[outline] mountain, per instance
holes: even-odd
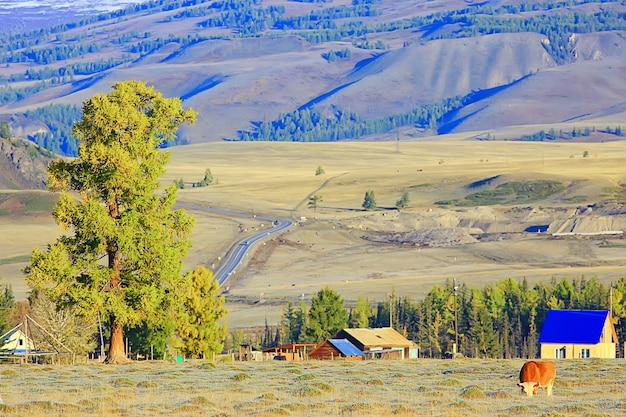
[[[52,121],[31,114],[45,106],[77,106],[95,94],[109,92],[115,82],[130,79],[144,80],[168,96],[182,97],[184,104],[200,112],[197,125],[181,129],[179,143],[248,139],[297,140],[327,140],[412,137],[466,131],[470,137],[489,137],[491,130],[524,125],[529,134],[553,126],[570,130],[573,123],[599,129],[622,122],[626,108],[626,5],[619,1],[550,1],[364,0],[324,2],[269,0],[156,0],[101,14],[85,16],[73,23],[4,37],[0,49],[0,117],[9,120],[16,134],[36,141],[58,152],[71,153],[77,147],[55,132]],[[519,139],[519,134],[502,139]]]
[[[0,33],[24,32],[69,23],[95,14],[113,11],[141,2],[136,0],[103,0],[96,2],[85,0],[44,1],[16,0],[6,1],[0,1],[0,16],[3,22]]]

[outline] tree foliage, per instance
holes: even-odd
[[[365,210],[372,210],[376,208],[376,202],[375,195],[373,190],[367,190],[365,194],[364,199],[362,203],[362,208]]]
[[[31,308],[31,315],[36,322],[46,330],[47,334],[40,334],[40,340],[36,340],[38,347],[46,351],[68,349],[76,356],[85,356],[94,350],[97,345],[97,340],[96,336],[98,331],[97,321],[93,318],[82,317],[76,313],[76,307],[70,305],[60,308],[42,291],[34,290],[29,297]],[[50,336],[54,336],[53,340]]]
[[[410,201],[408,192],[404,191],[402,195],[396,202],[395,206],[399,209],[403,209],[407,207],[408,207],[409,201]]]
[[[457,286],[456,319],[458,323],[458,351],[468,357],[495,358],[536,358],[539,352],[539,335],[549,309],[575,309],[608,310],[612,304],[612,317],[619,340],[626,338],[626,278],[622,278],[610,288],[601,284],[597,278],[586,279],[582,277],[576,280],[554,278],[548,282],[538,283],[531,288],[525,278],[520,281],[509,278],[478,288],[471,288],[464,284]],[[391,312],[395,329],[420,345],[421,354],[425,357],[443,357],[446,352],[451,351],[456,338],[455,331],[454,290],[452,282],[448,281],[444,286],[434,286],[421,301],[413,301],[407,296],[395,296],[390,300],[384,300],[370,306],[368,300],[360,297],[350,312],[347,324],[351,327],[388,327]],[[327,287],[312,299],[311,309],[319,312],[306,314],[306,332],[292,332],[289,342],[319,341],[319,337],[326,338],[332,336],[342,326],[334,326],[334,321],[317,318],[334,315],[323,310],[320,305],[335,306],[334,312],[340,303],[338,294],[330,298]],[[301,328],[306,307],[301,305],[296,315],[293,304],[289,303],[281,323],[284,328]],[[617,344],[618,357],[621,357],[623,345]],[[321,302],[321,298],[332,301]],[[330,330],[324,333],[324,326]]]
[[[182,352],[188,357],[206,357],[212,353],[220,353],[224,348],[223,342],[227,335],[227,328],[221,321],[228,312],[224,307],[225,297],[219,295],[219,283],[215,280],[211,271],[204,267],[199,267],[186,274],[186,279],[190,281],[187,285],[188,289],[183,300],[183,305],[177,320],[176,336],[180,339]]]
[[[343,305],[344,301],[338,293],[328,287],[325,287],[312,297],[311,306],[308,313],[305,331],[306,340],[318,343],[347,327],[348,315]]]
[[[0,120],[0,138],[7,139],[11,139],[12,137],[12,130],[9,123],[5,120]]]
[[[0,336],[12,328],[11,318],[16,308],[16,302],[14,294],[11,285],[6,284],[3,290],[0,294]]]
[[[172,210],[176,199],[176,189],[173,185],[160,194],[158,179],[164,172],[170,154],[159,150],[159,145],[174,136],[179,124],[195,121],[195,112],[183,109],[180,99],[164,97],[153,88],[137,81],[116,83],[109,95],[99,94],[83,103],[83,119],[74,125],[73,133],[80,141],[78,159],[55,161],[49,165],[48,187],[61,193],[53,214],[56,222],[71,234],[62,236],[45,250],[34,248],[30,266],[25,270],[27,283],[33,288],[43,291],[60,307],[73,306],[79,315],[92,319],[97,312],[109,321],[111,335],[107,360],[113,363],[125,361],[123,327],[145,323],[159,325],[180,303],[180,288],[186,283],[182,273],[182,259],[186,256],[190,243],[187,238],[195,221],[182,210]],[[78,200],[72,196],[74,192],[81,196]]]
[[[318,195],[314,195],[309,197],[307,205],[308,205],[308,207],[312,209],[316,212],[320,202],[324,201],[323,200],[322,196]]]

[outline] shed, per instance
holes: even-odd
[[[618,338],[609,311],[601,310],[549,310],[539,338],[540,347],[540,355],[542,359],[589,358],[616,358],[616,349]]]
[[[306,360],[308,358],[309,354],[316,345],[315,343],[293,343],[289,344],[263,349],[263,353],[266,357],[270,357],[277,360],[294,361]]]
[[[350,328],[339,331],[333,338],[344,338],[348,340],[369,357],[383,357],[380,355],[372,355],[367,353],[373,351],[389,350],[400,351],[400,353],[396,353],[385,355],[386,358],[411,359],[419,357],[419,348],[415,343],[409,340],[394,329],[389,326],[384,328]]]
[[[320,360],[332,360],[338,358],[343,358],[349,360],[364,360],[364,353],[346,339],[342,339],[332,338],[333,339],[328,339],[320,344],[309,354],[309,358]]]

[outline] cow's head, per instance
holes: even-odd
[[[535,382],[520,382],[522,383],[518,383],[518,388],[519,386],[521,388],[521,392],[526,394],[528,396],[532,396],[537,394],[539,387],[539,383]]]

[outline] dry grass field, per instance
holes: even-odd
[[[566,238],[555,239],[546,234],[522,233],[527,226],[571,222],[586,232],[626,229],[626,218],[618,212],[610,216],[596,214],[580,217],[575,209],[603,201],[623,201],[622,185],[626,176],[625,141],[587,143],[557,142],[476,141],[470,136],[451,135],[434,139],[414,139],[402,134],[399,141],[324,143],[210,143],[171,148],[172,158],[162,182],[164,186],[181,177],[189,184],[202,178],[207,167],[211,169],[216,182],[207,188],[186,188],[178,193],[182,202],[295,220],[296,225],[280,237],[255,245],[246,265],[227,285],[228,326],[253,326],[278,323],[281,310],[287,301],[307,300],[326,284],[335,290],[351,305],[359,296],[367,296],[372,302],[385,299],[391,291],[418,300],[433,287],[453,278],[472,288],[510,277],[534,282],[564,277],[575,279],[594,276],[606,284],[622,276],[626,258],[625,243],[621,237]],[[11,283],[19,299],[25,297],[27,289],[20,273],[33,246],[43,246],[61,232],[48,215],[29,215],[20,217],[0,216],[3,238],[0,242],[0,283]],[[543,179],[560,181],[566,190],[548,199],[517,205],[471,207],[439,206],[436,201],[459,198],[468,194],[467,184],[497,175],[500,182]],[[190,211],[198,220],[192,236],[193,247],[185,266],[188,270],[198,265],[216,266],[230,244],[254,230],[269,226],[256,219],[229,217],[199,210]],[[441,230],[444,236],[453,229],[467,240],[428,246],[384,244],[367,239],[391,232],[400,233],[412,230]],[[361,209],[364,193],[373,189],[379,209],[365,212]],[[393,207],[404,191],[409,191],[410,206],[400,213]],[[323,196],[316,211],[306,206],[310,195]],[[519,136],[520,131],[497,132],[498,139]],[[488,233],[489,239],[475,240],[473,235]],[[319,165],[326,173],[314,175]],[[530,127],[526,134],[542,129]]]
[[[443,417],[466,416],[552,416],[590,417],[595,416],[621,416],[625,414],[623,360],[565,360],[557,362],[557,374],[553,396],[547,397],[544,388],[533,398],[522,396],[516,385],[523,360],[440,360],[421,359],[404,361],[246,362],[217,363],[196,361],[182,363],[142,362],[119,366],[91,365],[66,366],[8,365],[0,367],[0,393],[3,403],[0,407],[0,415],[14,417],[165,416],[177,417],[232,416],[439,416]]]

